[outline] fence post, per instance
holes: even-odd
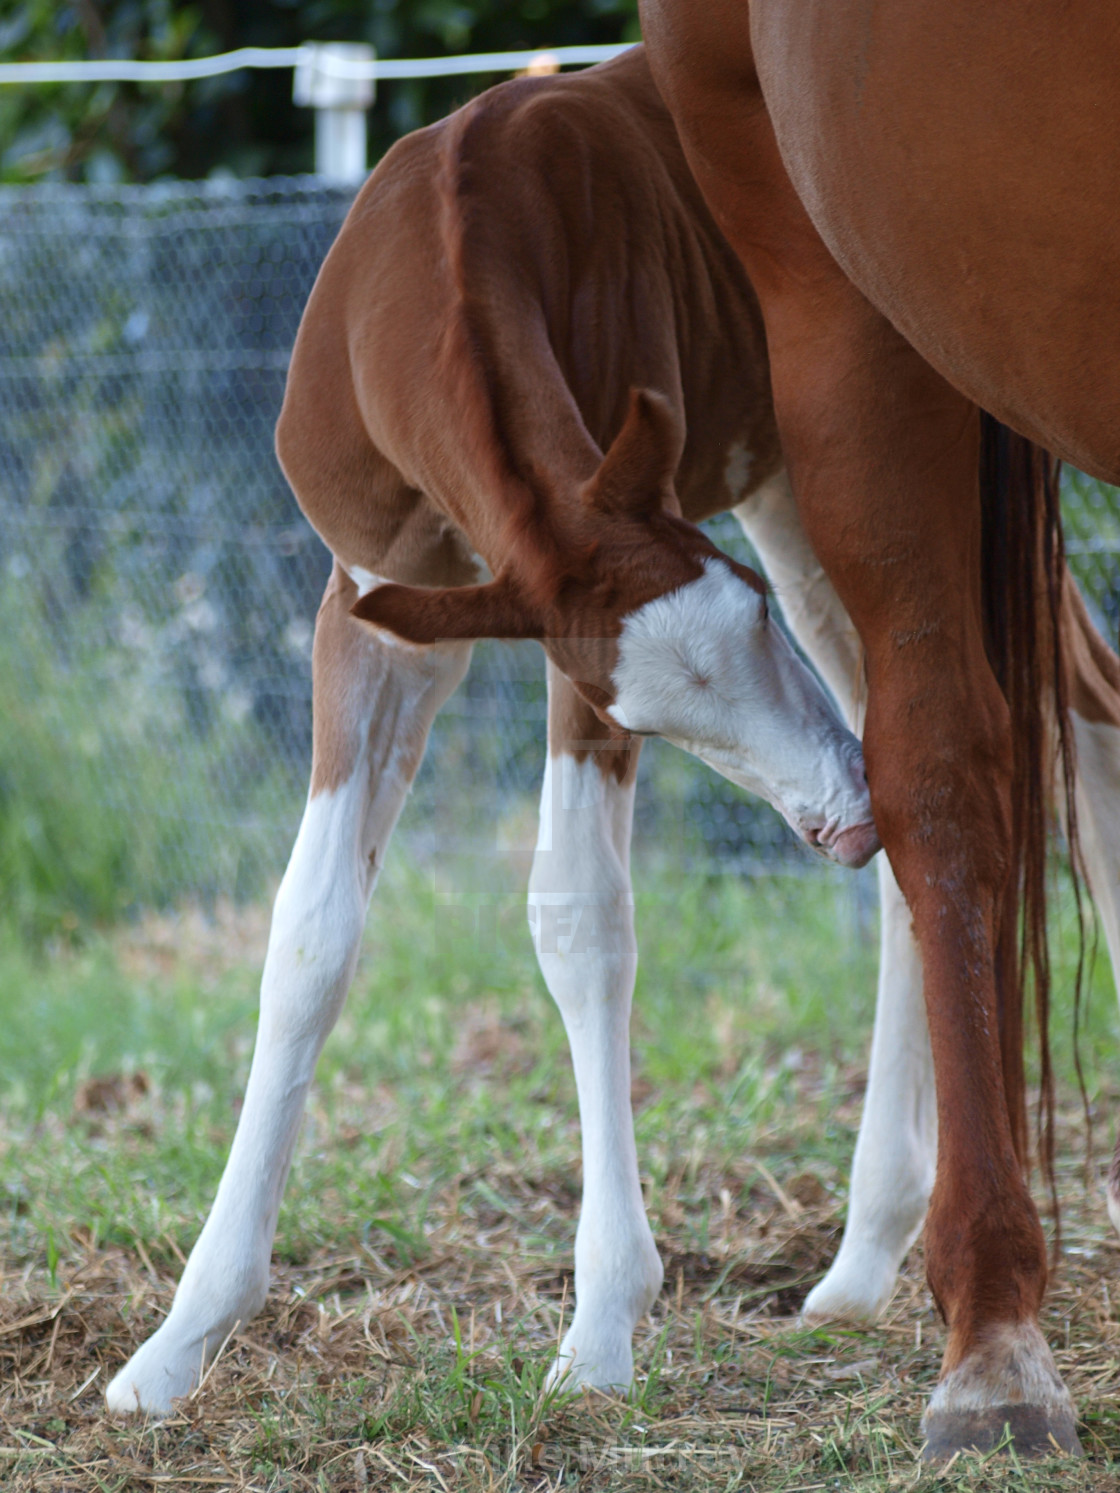
[[[349,184],[361,183],[367,172],[366,129],[366,111],[374,101],[375,87],[373,78],[342,78],[329,69],[330,61],[373,62],[375,53],[372,47],[364,43],[308,43],[301,47],[294,74],[293,95],[295,104],[315,108],[315,173],[328,179]]]

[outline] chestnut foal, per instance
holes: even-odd
[[[927,1458],[996,1445],[1008,1425],[1021,1454],[1078,1448],[1074,1408],[1037,1323],[1047,1275],[1045,1240],[1018,1158],[1001,1063],[996,967],[1012,857],[1013,738],[1008,708],[988,660],[979,598],[981,521],[977,476],[980,423],[974,406],[929,366],[849,280],[823,243],[786,172],[755,69],[750,36],[755,20],[767,30],[769,81],[782,71],[781,47],[799,45],[791,7],[720,0],[699,7],[680,0],[640,0],[650,63],[704,197],[751,278],[764,317],[777,422],[804,529],[865,645],[869,685],[864,743],[876,823],[914,922],[922,959],[925,1003],[936,1082],[938,1151],[925,1234],[928,1280],[949,1327],[941,1377],[924,1418]],[[972,328],[987,331],[1000,288],[984,301],[985,275],[968,259],[950,272],[975,298]],[[873,48],[847,53],[853,103],[848,119],[859,122],[861,68],[873,75],[882,61]],[[849,149],[829,163],[834,182],[857,187],[862,166]],[[896,151],[898,172],[913,172],[917,157],[887,131],[872,148]],[[816,98],[815,160],[830,149],[827,104]],[[809,52],[828,6],[813,4]],[[914,8],[905,6],[889,24],[909,25]],[[1030,328],[1057,326],[1057,318],[1035,315]],[[926,342],[938,339],[935,320],[921,328]],[[929,130],[924,145],[939,150],[942,136]],[[802,175],[798,180],[814,210],[818,204]],[[1083,462],[1106,476],[1113,467]],[[1073,437],[1059,449],[1078,453]]]
[[[704,209],[640,54],[576,77],[510,82],[393,148],[361,192],[317,280],[299,333],[277,435],[278,453],[300,503],[336,558],[314,635],[314,758],[308,806],[276,902],[263,979],[258,1037],[242,1114],[213,1209],[189,1260],[168,1318],[108,1386],[110,1409],[164,1411],[191,1388],[230,1330],[259,1311],[267,1293],[272,1239],[307,1088],[353,974],[367,903],[436,711],[465,674],[474,637],[539,637],[548,656],[549,750],[529,904],[539,961],[570,1036],[583,1127],[584,1199],[576,1245],[576,1311],[556,1368],[593,1385],[630,1383],[632,1330],[660,1287],[662,1271],[642,1203],[629,1102],[628,1021],[635,964],[628,853],[638,735],[660,733],[776,805],[806,842],[840,863],[861,865],[877,848],[858,742],[774,623],[760,579],[716,550],[692,521],[745,500],[780,469],[760,322],[739,266]]]

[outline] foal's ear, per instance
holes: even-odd
[[[351,608],[352,615],[394,633],[402,639],[421,646],[448,640],[487,638],[517,639],[543,637],[544,629],[541,619],[524,603],[507,576],[482,585],[466,587],[428,588],[388,583],[375,587]]]
[[[632,389],[624,422],[597,471],[584,488],[583,497],[588,505],[605,513],[643,517],[651,515],[667,503],[673,508],[672,483],[684,445],[682,426],[669,401],[661,394],[649,389]]]

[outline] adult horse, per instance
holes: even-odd
[[[964,0],[797,0],[750,0],[751,42],[762,90],[788,172],[819,233],[850,278],[948,380],[1009,424],[1103,480],[1120,482],[1120,8],[1114,5],[977,4]]]
[[[1048,1270],[1043,1235],[1017,1156],[1001,1068],[997,962],[1001,925],[1008,925],[1014,745],[1006,706],[985,653],[980,597],[979,419],[975,406],[931,366],[850,280],[819,236],[786,172],[753,61],[748,7],[722,0],[701,7],[678,0],[643,0],[642,16],[651,65],[704,196],[751,277],[765,320],[776,415],[799,511],[812,545],[864,641],[869,689],[864,745],[877,826],[911,912],[920,948],[937,1094],[938,1158],[925,1235],[928,1279],[949,1327],[941,1377],[924,1418],[927,1457],[996,1444],[1007,1426],[1024,1454],[1077,1446],[1073,1406],[1037,1322]],[[826,8],[796,6],[767,18],[775,34]],[[1055,443],[1092,467],[1073,443]],[[817,152],[830,148],[823,121]]]

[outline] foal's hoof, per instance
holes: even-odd
[[[857,1241],[842,1243],[838,1256],[825,1276],[809,1293],[802,1307],[801,1318],[809,1326],[837,1322],[870,1325],[881,1316],[897,1284],[898,1261],[894,1253]]]
[[[1062,1453],[1081,1457],[1082,1449],[1076,1432],[1074,1411],[1017,1404],[1005,1404],[974,1411],[930,1410],[923,1420],[923,1460],[930,1463],[943,1463],[959,1452],[989,1452],[1001,1444],[1009,1431],[1016,1455],[1022,1458],[1034,1458]]]
[[[1074,1404],[1060,1377],[1045,1339],[1035,1323],[1027,1321],[989,1328],[984,1338],[938,1383],[923,1420],[923,1458],[928,1462],[943,1462],[959,1452],[988,1452],[998,1447],[1009,1431],[1016,1455],[1030,1458],[1063,1453],[1081,1456]]]

